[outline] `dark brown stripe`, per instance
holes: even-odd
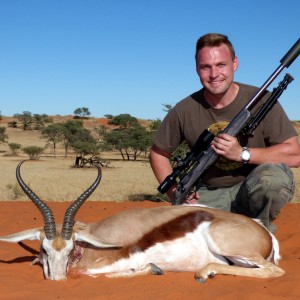
[[[199,211],[189,212],[157,227],[148,233],[144,235],[141,239],[132,245],[121,250],[123,258],[125,255],[125,257],[136,252],[142,252],[154,245],[168,240],[169,241],[182,237],[186,234],[195,230],[198,225],[205,221],[210,221],[214,218],[212,214],[206,211]]]

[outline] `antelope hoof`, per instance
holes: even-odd
[[[151,269],[151,273],[154,275],[163,275],[165,274],[164,271],[154,264],[152,263],[149,264]]]
[[[199,277],[199,278],[195,276],[196,281],[202,284],[204,284],[206,281],[206,279],[202,277]]]
[[[214,277],[216,274],[212,271],[208,272],[210,273],[204,274],[202,274],[204,273],[200,271],[200,272],[195,273],[194,277],[196,280],[197,281],[201,283],[205,283],[208,278],[214,278]]]

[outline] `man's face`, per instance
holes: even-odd
[[[198,75],[203,86],[207,91],[209,93],[213,95],[222,95],[226,93],[230,86],[233,80],[234,73],[238,67],[238,61],[237,56],[233,59],[231,54],[227,46],[224,44],[218,47],[205,47],[199,50],[197,54],[197,66],[196,66]]]

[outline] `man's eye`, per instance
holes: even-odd
[[[200,69],[203,70],[208,70],[209,68],[209,66],[201,66]]]

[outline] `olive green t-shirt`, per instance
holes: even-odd
[[[190,148],[193,146],[202,132],[207,129],[215,134],[226,126],[235,116],[253,97],[257,93],[258,88],[240,83],[236,83],[239,87],[239,91],[233,102],[221,109],[215,109],[209,106],[205,100],[204,96],[203,89],[189,96],[176,104],[174,108],[170,110],[153,138],[153,142],[158,148],[171,153],[176,150],[179,144],[186,140]],[[296,131],[279,103],[277,102],[256,129],[253,136],[247,137],[238,137],[241,146],[260,148],[270,146],[281,143],[286,140],[297,135]],[[256,165],[246,164],[229,161],[220,157],[216,164],[210,167],[200,179],[205,185],[218,188],[223,187],[229,187],[242,181],[253,169]],[[254,106],[253,112],[260,107],[261,103],[264,103],[270,94],[268,94]]]

